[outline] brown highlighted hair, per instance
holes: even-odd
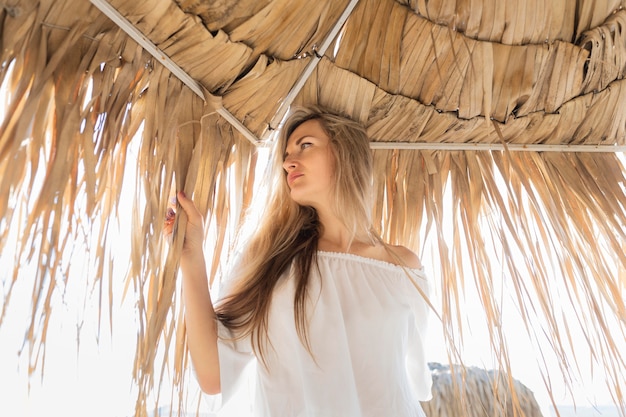
[[[253,349],[262,359],[268,332],[268,315],[273,291],[280,277],[293,263],[295,270],[294,320],[297,332],[304,345],[309,348],[305,305],[310,272],[315,263],[321,228],[316,210],[307,206],[300,206],[291,199],[283,164],[283,158],[288,138],[297,127],[309,120],[318,120],[329,138],[334,157],[333,211],[351,233],[352,239],[374,243],[382,241],[372,231],[372,212],[373,162],[366,129],[359,123],[316,107],[293,109],[282,128],[273,150],[271,190],[259,223],[251,237],[247,239],[242,253],[233,288],[216,306],[217,318],[238,338],[251,336]]]

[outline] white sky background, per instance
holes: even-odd
[[[551,402],[541,374],[540,367],[545,366],[552,385],[552,394],[557,405],[575,405],[585,407],[613,404],[605,382],[605,375],[601,368],[591,362],[589,350],[584,335],[573,326],[574,331],[572,335],[576,348],[575,352],[579,362],[581,376],[572,381],[570,390],[562,379],[558,361],[550,346],[546,342],[540,345],[541,352],[537,351],[537,346],[529,338],[512,289],[503,284],[498,288],[500,277],[504,283],[509,273],[498,261],[504,257],[503,250],[497,247],[493,249],[492,266],[497,290],[502,293],[502,320],[508,345],[513,377],[531,389],[546,416],[550,415],[548,411]],[[491,352],[485,314],[475,287],[471,281],[471,274],[466,272],[465,303],[460,307],[469,330],[465,335],[462,356],[465,365],[488,369],[497,368],[497,363]],[[437,320],[433,318],[431,322],[430,334],[436,339],[434,343],[429,344],[428,360],[447,364],[447,357],[442,333],[437,326]],[[436,242],[432,239],[426,243],[422,259],[426,269],[434,283],[440,274]],[[616,317],[607,318],[609,328],[615,329],[614,335],[618,334],[619,324]],[[437,303],[441,301],[441,287],[435,283],[433,300]],[[559,271],[554,267],[554,281],[559,282]],[[622,341],[622,351],[626,353],[626,341]],[[574,314],[567,314],[566,317],[574,319]],[[453,224],[450,220],[444,224]],[[562,297],[555,300],[567,300]]]
[[[55,299],[55,308],[49,328],[43,384],[38,373],[29,381],[27,377],[28,365],[28,353],[18,356],[23,343],[29,318],[32,283],[35,275],[33,266],[24,265],[11,299],[5,321],[0,328],[0,415],[33,417],[64,416],[122,417],[133,415],[135,398],[131,376],[135,349],[137,323],[132,297],[123,302],[121,296],[122,285],[128,265],[126,261],[130,248],[129,235],[131,216],[121,208],[119,224],[111,226],[109,242],[114,244],[110,249],[125,261],[114,263],[113,275],[118,293],[114,294],[113,338],[108,323],[108,308],[104,309],[101,332],[97,331],[98,303],[98,290],[85,287],[85,277],[93,277],[93,271],[80,254],[90,250],[81,242],[75,242],[67,288],[59,287]],[[549,399],[537,365],[537,353],[523,330],[516,333],[520,337],[509,339],[514,377],[530,388],[548,416]],[[494,368],[487,329],[481,325],[482,309],[475,295],[469,293],[466,307],[468,321],[472,322],[472,334],[465,344],[464,358],[465,364],[489,369]],[[612,404],[604,382],[604,376],[598,367],[592,375],[591,367],[583,367],[583,379],[573,386],[577,406]],[[447,364],[447,359],[442,336],[433,320],[427,360]],[[557,364],[551,362],[548,356],[548,365],[552,378],[554,398],[558,404],[572,404],[572,397],[564,387]],[[6,293],[15,261],[12,254],[5,250],[0,257],[1,294]],[[438,277],[437,256],[430,248],[436,248],[435,241],[426,242],[423,258],[427,273],[432,277]],[[119,207],[131,207],[133,178],[127,178]],[[512,309],[505,312],[506,325],[513,329],[524,328],[518,314]],[[582,364],[589,363],[589,354],[584,350],[585,342],[581,339],[579,356]],[[4,118],[3,102],[9,93],[4,86],[0,91],[0,121]],[[134,173],[135,165],[132,161],[133,150],[131,145],[127,174]],[[495,266],[493,271],[498,272],[500,268]],[[543,352],[551,352],[547,346]],[[109,304],[105,297],[103,304]],[[510,338],[516,332],[509,332]],[[80,344],[77,336],[80,332]]]
[[[114,296],[113,333],[109,325],[107,297],[103,298],[102,328],[98,332],[99,289],[85,284],[95,276],[95,268],[86,262],[90,248],[96,248],[96,242],[71,241],[67,246],[73,254],[64,254],[63,269],[70,273],[57,273],[57,278],[66,282],[58,282],[53,302],[54,307],[48,331],[43,382],[39,371],[28,381],[28,347],[24,342],[31,314],[31,293],[36,273],[34,262],[28,264],[23,260],[16,260],[10,250],[15,245],[18,227],[11,228],[11,235],[0,258],[1,297],[0,304],[2,308],[15,263],[21,263],[20,276],[13,290],[4,322],[0,328],[0,415],[13,416],[130,416],[134,407],[134,396],[130,394],[132,387],[131,375],[137,327],[132,297],[122,304],[121,289],[128,265],[130,216],[122,211],[117,225],[110,227],[111,251],[126,261],[114,263],[115,288],[119,290]],[[132,177],[124,183],[123,204],[130,208],[132,195]],[[5,99],[8,93],[4,87],[0,91],[0,100]],[[0,121],[4,118],[4,107],[0,101]],[[128,172],[133,172],[133,165],[128,164]],[[87,220],[83,218],[83,225],[88,225]],[[17,355],[24,348],[23,355]]]
[[[552,349],[544,338],[538,349],[531,341],[526,331],[524,322],[517,306],[513,288],[509,288],[506,283],[509,273],[499,261],[505,257],[504,250],[486,236],[485,243],[492,246],[487,253],[492,253],[491,264],[496,290],[502,292],[502,315],[511,363],[513,377],[532,390],[546,417],[551,415],[547,410],[552,404],[540,370],[544,365],[552,387],[552,395],[557,405],[575,405],[579,407],[607,406],[611,409],[615,408],[606,384],[606,375],[601,366],[591,360],[591,353],[584,335],[575,322],[575,313],[565,294],[563,281],[557,264],[553,266],[553,289],[562,296],[554,296],[555,301],[564,301],[554,308],[557,312],[563,309],[566,319],[571,321],[572,338],[575,346],[574,350],[578,363],[580,374],[569,384],[564,383],[558,360]],[[466,270],[466,304],[461,307],[471,333],[465,336],[464,348],[462,354],[465,365],[489,369],[497,368],[497,363],[491,355],[488,329],[485,322],[485,314],[475,287],[471,279],[471,270],[468,264]],[[424,244],[424,253],[420,255],[427,271],[434,280],[440,275],[436,237],[431,234]],[[433,319],[431,323],[431,335],[438,340],[430,345],[429,360],[447,364],[442,332],[438,331],[437,322]],[[621,333],[618,318],[607,314],[606,320],[607,325],[619,346],[618,351],[626,353],[626,340],[619,337]],[[435,282],[435,302],[441,301],[441,288]],[[593,415],[614,416],[618,414],[607,414],[606,409]],[[447,242],[451,242],[452,230],[446,230]],[[623,153],[618,155],[623,164],[626,164],[626,159]],[[488,230],[488,224],[486,219],[481,229]],[[450,219],[443,223],[452,226],[454,222]],[[451,202],[449,191],[445,198]],[[448,216],[452,210],[444,210]]]

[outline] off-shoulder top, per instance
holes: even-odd
[[[249,410],[253,416],[265,417],[294,416],[327,417],[371,417],[378,416],[411,417],[424,415],[419,402],[430,399],[432,380],[424,355],[424,347],[429,307],[424,297],[429,293],[424,270],[408,269],[386,262],[351,254],[319,251],[317,255],[317,268],[313,267],[306,306],[310,352],[302,343],[296,330],[293,311],[295,282],[293,267],[282,275],[274,291],[269,314],[269,346],[264,351],[266,367],[254,356],[249,340],[232,341],[232,334],[220,324],[218,341],[222,395],[219,415],[242,415],[243,410]],[[255,388],[250,407],[243,406],[243,399],[237,393],[242,386]]]

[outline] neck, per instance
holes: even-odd
[[[335,214],[330,212],[330,210],[321,210],[317,210],[320,223],[322,227],[322,232],[319,239],[319,248],[323,250],[341,252],[349,252],[359,246],[368,245],[372,245],[372,242],[365,242],[357,236],[353,236],[350,230],[348,230]]]

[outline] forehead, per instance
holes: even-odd
[[[321,121],[317,119],[312,119],[304,122],[299,125],[288,137],[286,145],[287,147],[293,144],[303,137],[313,137],[315,138],[329,140],[329,138],[322,125]]]

